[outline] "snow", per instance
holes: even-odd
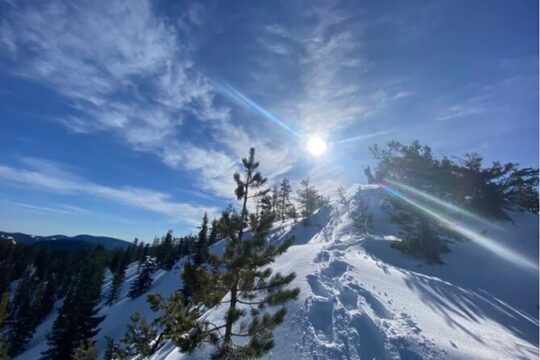
[[[399,228],[391,221],[381,188],[366,185],[352,187],[346,194],[346,201],[320,210],[306,221],[276,223],[271,236],[276,242],[293,235],[296,241],[287,252],[276,260],[275,270],[284,273],[294,271],[297,276],[292,286],[301,288],[300,298],[288,304],[289,311],[284,324],[275,330],[276,346],[266,358],[273,359],[538,359],[538,271],[523,267],[491,252],[473,241],[457,242],[451,245],[452,252],[443,256],[445,264],[432,266],[404,255],[389,247],[390,242],[398,240]],[[538,215],[514,212],[514,223],[500,223],[498,228],[488,229],[488,237],[538,262]],[[133,300],[126,297],[131,282],[136,275],[137,264],[131,264],[123,287],[120,301],[111,307],[103,306],[102,313],[107,315],[97,339],[102,346],[106,335],[118,340],[122,337],[131,314],[138,309],[149,321],[154,315],[149,309],[144,296]],[[350,216],[360,200],[367,204],[374,221],[373,234],[362,236],[354,233]],[[181,287],[178,269],[183,264],[181,259],[175,270],[157,273],[151,291],[167,295]],[[27,351],[17,359],[34,359],[46,348],[45,335],[54,320],[54,313],[38,329]],[[151,359],[156,360],[207,359],[209,348],[190,356],[180,354],[172,344],[165,344]],[[217,319],[223,316],[224,308],[216,308],[205,315]],[[222,242],[215,245],[212,251],[218,253],[224,248]]]

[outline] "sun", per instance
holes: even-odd
[[[323,155],[326,152],[327,148],[327,144],[324,140],[319,137],[315,136],[313,136],[308,139],[307,145],[307,149],[312,155],[319,156]]]

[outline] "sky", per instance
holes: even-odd
[[[0,0],[0,230],[42,235],[83,233],[149,241],[171,229],[178,235],[195,231],[205,210],[213,217],[234,200],[233,174],[251,146],[255,147],[261,171],[272,184],[287,176],[294,184],[307,177],[325,194],[332,195],[338,187],[367,182],[362,170],[373,163],[368,147],[396,140],[406,143],[416,140],[431,146],[436,155],[459,156],[472,151],[482,154],[487,164],[496,160],[517,162],[524,166],[538,166],[538,4],[537,0],[505,1],[490,0],[420,1],[149,1],[145,0],[41,1]],[[325,141],[329,147],[321,157],[306,151],[306,142],[314,136]]]

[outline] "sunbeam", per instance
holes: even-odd
[[[364,135],[357,136],[330,142],[333,144],[341,144],[346,143],[363,140],[379,136],[385,135],[391,133],[388,131],[380,131],[378,132],[372,133]]]
[[[479,216],[467,210],[445,201],[425,192],[419,190],[413,187],[399,183],[390,179],[385,178],[384,181],[404,191],[409,192],[424,199],[440,206],[455,213],[459,214],[484,225],[489,227],[498,229],[502,229],[501,226]]]
[[[476,242],[483,247],[497,255],[522,267],[528,268],[537,271],[539,267],[536,263],[507,247],[498,243],[494,240],[480,234],[468,228],[462,224],[458,224],[455,220],[449,219],[429,208],[409,198],[400,192],[386,185],[382,185],[386,191],[427,214],[438,221],[447,228],[460,234],[468,239]]]
[[[213,82],[219,91],[224,95],[231,100],[249,109],[258,113],[268,120],[273,122],[297,137],[301,137],[301,135],[296,131],[277,117],[271,113],[260,106],[255,102],[240,92],[230,85],[225,83],[217,82]]]

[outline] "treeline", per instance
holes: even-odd
[[[41,359],[93,359],[98,357],[91,338],[99,332],[99,326],[105,317],[97,315],[103,307],[112,306],[119,300],[129,266],[136,267],[136,274],[127,293],[128,297],[135,298],[145,294],[151,286],[155,272],[161,269],[167,271],[173,269],[178,260],[185,257],[181,271],[184,287],[169,301],[177,301],[181,296],[183,309],[193,314],[211,306],[218,297],[224,295],[223,289],[208,289],[210,279],[225,288],[238,287],[240,279],[230,282],[230,276],[237,277],[249,270],[267,289],[273,289],[281,298],[267,297],[260,302],[277,305],[288,299],[282,288],[292,280],[294,276],[283,277],[266,272],[258,273],[260,267],[267,265],[290,245],[290,240],[279,246],[267,244],[265,238],[273,222],[310,216],[319,208],[330,203],[307,179],[301,181],[300,188],[294,192],[289,179],[283,178],[276,186],[266,187],[266,180],[254,173],[256,166],[252,152],[249,159],[244,161],[247,171],[245,180],[237,173],[234,177],[238,185],[235,193],[241,201],[241,212],[231,205],[223,211],[220,217],[210,220],[205,212],[197,234],[174,238],[172,231],[150,243],[144,243],[136,239],[125,249],[108,250],[101,246],[67,249],[58,249],[0,240],[0,357],[14,357],[22,353],[39,325],[58,307],[58,312],[47,341],[48,346]],[[158,347],[161,338],[171,336],[164,325],[149,324],[138,314],[133,314],[133,321],[122,343],[118,344],[109,339],[105,359],[119,359],[136,354],[149,354]],[[210,254],[209,247],[221,239],[227,242],[228,249],[238,247],[231,253],[227,251],[223,258]],[[272,318],[256,318],[266,323],[258,331],[268,336],[268,331],[283,319],[283,310]],[[228,268],[229,275],[219,279],[217,268],[226,268],[234,256],[237,264]],[[250,298],[257,289],[246,290],[245,284],[237,289],[240,303],[243,295]],[[230,333],[221,345],[221,350],[224,354],[232,350]],[[163,298],[154,307],[167,308]],[[104,288],[104,279],[108,272],[110,280]],[[249,239],[242,239],[249,229]],[[268,346],[271,342],[257,338]],[[251,188],[257,190],[247,197]],[[237,311],[240,318],[244,311]],[[262,345],[251,345],[253,349]],[[238,321],[229,319],[230,324]]]
[[[285,177],[276,185],[268,189],[262,191],[257,197],[255,214],[258,216],[259,212],[271,213],[274,219],[282,221],[289,219],[295,219],[301,217],[307,217],[311,215],[318,209],[324,206],[329,205],[330,199],[321,195],[314,185],[311,185],[309,178],[301,180],[299,188],[296,191],[296,197],[289,179]]]
[[[178,259],[195,251],[197,244],[197,237],[191,235],[177,238],[173,237],[172,232],[168,232],[164,237],[155,239],[152,244],[146,244],[136,239],[125,249],[108,250],[101,246],[57,250],[37,245],[15,243],[4,239],[0,240],[0,357],[14,357],[22,353],[39,325],[51,314],[57,302],[61,304],[48,341],[49,348],[43,355],[42,359],[69,359],[75,350],[98,332],[98,325],[104,319],[96,316],[101,306],[110,306],[119,299],[129,264],[137,264],[137,275],[127,295],[134,298],[141,295],[151,286],[153,273],[158,269],[171,270]],[[220,236],[215,232],[216,226],[212,226],[209,237],[208,246]],[[108,271],[112,280],[107,288],[103,288],[104,277]]]
[[[479,154],[473,153],[454,159],[446,157],[436,158],[429,146],[422,146],[417,140],[407,146],[393,140],[385,147],[372,146],[370,150],[377,162],[374,175],[367,167],[366,174],[370,182],[384,185],[389,191],[389,198],[393,211],[393,220],[400,225],[402,241],[394,243],[393,246],[405,253],[425,259],[431,263],[442,263],[441,254],[448,251],[448,238],[459,239],[461,236],[422,208],[403,200],[401,193],[414,202],[436,208],[437,212],[459,221],[464,212],[456,211],[457,207],[489,221],[500,220],[512,221],[507,211],[526,211],[538,214],[538,186],[539,180],[537,168],[520,168],[519,164],[494,162],[489,166],[483,165],[483,159]],[[441,201],[450,206],[440,206]]]

